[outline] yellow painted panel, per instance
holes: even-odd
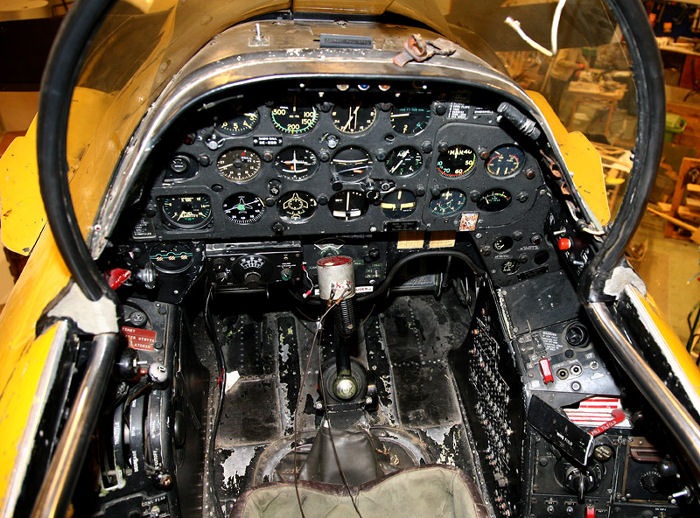
[[[2,440],[0,446],[0,515],[4,515],[6,511],[9,484],[19,449],[27,424],[43,370],[58,326],[55,325],[35,340],[31,338],[15,342],[10,348],[3,344],[2,359],[3,368],[0,372],[0,428],[2,432]]]
[[[5,246],[18,254],[29,255],[46,221],[43,204],[39,190],[38,171],[36,156],[36,117],[31,124],[25,136],[15,138],[0,159],[0,205],[2,209],[1,223],[2,239]]]
[[[607,198],[604,174],[600,155],[587,138],[580,131],[569,133],[547,101],[540,93],[528,90],[528,94],[538,106],[548,122],[555,138],[559,145],[564,159],[579,193],[598,220],[602,226],[609,222],[611,217]]]

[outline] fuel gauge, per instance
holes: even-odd
[[[149,258],[157,270],[166,273],[179,273],[185,271],[192,264],[194,256],[192,244],[188,243],[169,243],[171,244],[154,245],[149,252]]]
[[[493,150],[487,162],[486,167],[488,173],[493,176],[502,178],[512,176],[518,172],[524,162],[524,154],[522,150],[516,146],[509,145],[502,146]]]

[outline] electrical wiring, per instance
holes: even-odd
[[[551,50],[544,47],[531,38],[521,27],[520,21],[516,20],[509,16],[504,21],[507,25],[514,29],[519,36],[534,49],[549,57],[552,57],[558,53],[558,33],[561,15],[567,0],[559,0],[554,13],[551,30]]]
[[[334,304],[329,302],[329,306],[324,313],[320,316],[316,322],[316,329],[313,336],[302,377],[296,403],[295,410],[293,427],[294,441],[293,452],[294,474],[294,483],[296,496],[299,508],[302,518],[306,518],[303,507],[298,487],[298,477],[299,475],[297,467],[298,433],[298,425],[299,409],[301,406],[303,391],[309,373],[311,360],[315,348],[318,347],[320,351],[320,343],[323,321],[333,308]]]

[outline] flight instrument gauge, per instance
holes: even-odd
[[[265,206],[263,200],[259,197],[250,193],[238,193],[228,197],[223,203],[222,207],[225,214],[236,224],[250,224],[256,222],[262,218],[265,210]]]
[[[429,123],[431,115],[431,111],[430,106],[405,106],[392,109],[390,116],[391,123],[394,130],[403,134],[416,134],[422,131]]]
[[[443,176],[450,178],[456,178],[463,177],[471,172],[476,162],[476,155],[473,149],[464,145],[456,145],[450,147],[439,155],[436,166],[439,173]]]
[[[365,177],[371,172],[373,163],[369,153],[362,149],[357,147],[349,147],[339,151],[333,158],[331,162],[331,171],[343,179],[351,181],[361,179]]]
[[[185,271],[192,264],[194,256],[192,243],[169,243],[167,244],[155,245],[149,249],[149,259],[157,270],[166,273],[179,273]]]
[[[294,222],[299,222],[310,218],[314,213],[318,205],[316,199],[310,193],[298,191],[285,193],[278,201],[278,206],[281,217],[286,220]]]
[[[388,173],[393,176],[408,176],[418,171],[421,167],[423,161],[420,152],[415,148],[408,146],[402,146],[391,151],[387,157],[385,162],[385,166]]]
[[[368,207],[368,203],[363,192],[357,191],[345,190],[334,194],[329,200],[328,205],[330,211],[333,217],[347,221],[356,219],[364,215]]]
[[[252,150],[241,148],[235,148],[226,151],[220,155],[217,163],[217,167],[221,175],[227,179],[234,182],[246,182],[252,180],[260,171],[262,162],[260,156]]]
[[[278,131],[288,134],[302,134],[308,132],[315,126],[318,121],[319,115],[315,107],[311,106],[297,106],[295,100],[292,104],[279,105],[272,108],[271,113],[271,117],[273,124]]]
[[[360,103],[343,106],[336,105],[331,112],[333,123],[338,130],[344,133],[353,134],[360,133],[370,128],[376,119],[377,112],[373,106],[365,106]]]
[[[168,196],[159,198],[158,200],[164,219],[173,226],[181,228],[197,228],[206,224],[210,219],[212,212],[211,202],[208,196],[204,195],[181,195],[177,196]]]
[[[436,216],[443,217],[447,217],[455,214],[461,210],[465,206],[467,199],[466,194],[459,190],[455,189],[446,189],[441,191],[438,197],[432,200],[429,205],[431,213]]]
[[[415,194],[409,190],[399,189],[388,194],[384,197],[381,203],[382,210],[385,216],[396,219],[406,217],[414,212],[417,204]]]
[[[318,159],[315,153],[310,149],[304,147],[297,146],[283,149],[275,158],[274,165],[275,169],[281,174],[295,180],[301,180],[310,177],[316,170],[318,166]]]
[[[256,109],[252,111],[246,112],[229,119],[217,123],[216,128],[221,132],[233,136],[238,136],[246,134],[252,131],[257,125],[259,121],[259,113]]]
[[[498,177],[508,177],[517,173],[520,169],[525,159],[523,151],[519,148],[515,146],[507,145],[509,146],[502,146],[493,150],[487,162],[486,167],[488,173],[493,176]]]
[[[502,210],[509,206],[513,196],[506,190],[498,188],[494,188],[483,193],[477,201],[477,207],[481,210],[489,212],[497,212]]]

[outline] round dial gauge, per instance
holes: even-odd
[[[408,190],[399,189],[388,194],[384,197],[381,203],[381,207],[384,214],[390,218],[403,218],[413,213],[417,204],[415,194]]]
[[[367,211],[368,205],[367,201],[363,193],[359,191],[353,191],[347,190],[336,193],[329,199],[328,206],[333,217],[347,221],[359,218]]]
[[[183,195],[181,196],[169,196],[160,198],[159,201],[162,213],[166,221],[174,226],[182,228],[196,228],[202,226],[208,222],[212,213],[211,203],[209,197],[205,195]]]
[[[370,128],[376,119],[376,109],[372,106],[365,106],[361,104],[352,104],[348,106],[335,106],[331,114],[334,125],[339,131],[350,134],[360,133]]]
[[[217,123],[216,128],[223,133],[233,136],[237,136],[246,134],[252,131],[257,125],[259,121],[259,112],[255,109],[254,111],[246,112],[229,119]]]
[[[194,256],[192,244],[187,243],[172,243],[170,244],[156,245],[151,248],[149,252],[149,258],[156,269],[162,272],[169,273],[178,273],[186,270],[192,264]]]
[[[251,150],[243,148],[235,148],[226,151],[221,154],[217,162],[217,167],[221,175],[234,182],[245,182],[251,180],[260,172],[261,166],[261,157]]]
[[[410,106],[405,106],[392,109],[390,116],[392,126],[395,131],[404,134],[416,134],[425,129],[431,118],[431,112],[430,107]]]
[[[436,166],[439,173],[444,176],[450,178],[454,178],[461,177],[469,173],[473,168],[476,162],[476,155],[473,149],[467,146],[461,145],[456,145],[450,147],[439,155]]]
[[[395,176],[407,176],[416,172],[421,168],[423,160],[419,151],[411,146],[406,146],[396,148],[390,152],[386,159],[385,164],[386,169],[389,174]]]
[[[498,188],[494,188],[483,193],[477,201],[477,207],[481,210],[489,212],[495,212],[503,210],[510,205],[512,198],[511,194],[506,190]]]
[[[292,222],[296,222],[308,219],[313,215],[318,205],[314,196],[306,192],[296,191],[285,193],[278,201],[278,206],[281,217]]]
[[[349,180],[354,180],[364,178],[371,172],[372,166],[372,160],[369,154],[365,150],[355,147],[349,147],[339,151],[334,157],[331,162],[331,171],[344,179]]]
[[[507,145],[495,149],[491,154],[487,162],[486,167],[488,173],[493,176],[500,177],[506,177],[511,176],[519,171],[525,159],[523,151],[516,146]]]
[[[316,170],[318,166],[318,159],[315,153],[310,149],[303,147],[292,147],[282,150],[277,156],[274,162],[274,166],[278,172],[293,179],[300,180],[311,176]]]
[[[429,205],[431,213],[436,216],[447,217],[455,214],[461,210],[465,206],[467,199],[466,194],[459,190],[453,189],[446,189],[441,191],[438,198],[431,200]]]
[[[295,102],[290,104],[275,106],[271,111],[271,119],[276,129],[283,133],[290,134],[302,134],[307,132],[313,128],[318,121],[319,115],[315,107],[311,106],[297,106]]]
[[[262,198],[250,193],[238,193],[228,197],[223,203],[222,207],[225,214],[236,224],[248,224],[253,223],[261,219],[264,213],[265,207]]]

